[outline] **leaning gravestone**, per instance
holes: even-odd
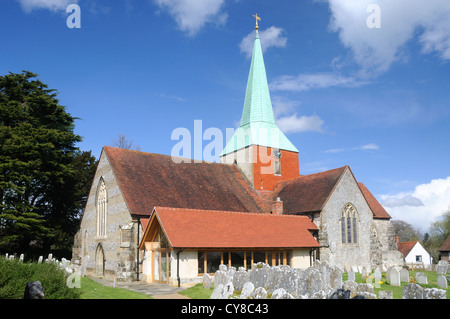
[[[443,275],[438,275],[437,278],[437,283],[440,288],[442,288],[447,289],[448,287],[448,283],[446,277]]]
[[[206,273],[203,275],[202,282],[204,288],[209,290],[211,288],[212,282],[212,277],[207,273]]]

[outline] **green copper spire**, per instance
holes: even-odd
[[[240,126],[235,133],[222,152],[221,156],[225,155],[251,145],[257,145],[281,149],[295,152],[299,152],[279,128],[275,122],[269,90],[261,45],[257,25],[251,65],[248,80],[243,112]]]
[[[271,101],[267,79],[265,67],[258,31],[256,31],[252,60],[248,80],[245,99],[243,112],[241,122],[241,126],[254,122],[262,121],[271,123],[275,123]]]

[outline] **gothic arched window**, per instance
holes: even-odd
[[[358,243],[358,217],[357,212],[354,206],[350,204],[346,204],[341,213],[340,221],[341,225],[341,239],[342,243],[346,243],[349,244],[354,243]]]
[[[103,177],[100,181],[98,188],[97,195],[97,237],[106,237],[106,225],[107,205],[107,195],[106,186],[104,182]]]

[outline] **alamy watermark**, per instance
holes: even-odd
[[[71,29],[76,28],[81,28],[81,9],[79,5],[75,4],[71,4],[67,6],[66,11],[67,13],[71,13],[67,18],[66,23],[67,27]]]
[[[179,141],[172,147],[171,154],[171,158],[174,163],[200,163],[204,161],[209,162],[217,162],[225,146],[227,141],[234,144],[231,152],[225,156],[228,156],[227,163],[257,163],[261,164],[261,174],[273,174],[274,163],[280,156],[278,146],[281,136],[278,128],[258,128],[250,127],[246,129],[240,127],[236,129],[232,128],[226,128],[224,133],[220,128],[210,127],[204,130],[202,120],[194,120],[194,127],[192,132],[189,128],[180,127],[173,130],[171,136],[171,141]],[[250,152],[246,147],[257,137],[258,145],[271,145],[271,147],[259,147],[256,153]]]
[[[371,4],[367,7],[366,12],[371,13],[368,17],[366,21],[366,23],[367,27],[371,29],[375,28],[377,29],[381,28],[381,9],[379,5],[377,4]]]

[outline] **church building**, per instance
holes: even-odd
[[[294,268],[308,268],[316,260],[326,261],[345,270],[355,266],[370,269],[380,269],[402,264],[389,215],[364,184],[358,181],[348,165],[316,174],[300,175],[299,152],[275,123],[261,46],[257,26],[255,34],[253,53],[240,125],[220,155],[220,163],[175,161],[170,156],[108,147],[103,148],[74,245],[72,263],[85,269],[88,275],[128,281],[135,280],[167,283],[171,285],[187,285],[199,282],[204,273],[213,274],[221,264],[250,269],[256,262],[264,262],[270,265],[288,265]]]

